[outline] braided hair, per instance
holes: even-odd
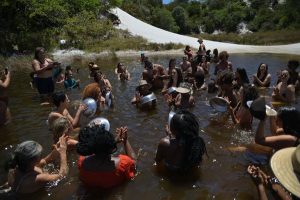
[[[171,130],[177,130],[176,139],[179,140],[180,146],[181,144],[184,148],[184,153],[183,158],[181,164],[181,168],[185,170],[195,166],[199,165],[202,160],[202,156],[207,153],[205,143],[202,137],[199,136],[199,124],[195,115],[188,111],[184,110],[179,110],[174,116],[171,121]]]

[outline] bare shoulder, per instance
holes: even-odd
[[[170,144],[170,140],[168,136],[167,136],[163,138],[162,138],[159,143],[159,146],[162,147],[168,147]]]

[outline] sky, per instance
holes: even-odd
[[[163,4],[167,4],[171,2],[173,0],[163,0]]]

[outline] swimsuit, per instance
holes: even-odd
[[[85,160],[87,157],[80,156],[78,162],[79,175],[82,182],[86,185],[92,187],[109,188],[113,187],[133,178],[135,174],[135,161],[129,157],[125,155],[119,155],[119,163],[115,170],[113,171],[89,171],[84,169],[83,164]]]

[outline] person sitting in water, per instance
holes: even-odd
[[[79,142],[70,135],[71,134],[73,130],[73,126],[72,125],[68,119],[69,118],[63,117],[59,117],[61,118],[56,119],[53,124],[53,131],[52,129],[53,137],[53,144],[57,144],[55,143],[59,142],[59,138],[63,135],[67,136],[67,144],[68,148],[71,147],[71,148],[76,146],[75,145]]]
[[[58,143],[54,145],[54,149],[49,155],[42,159],[42,146],[38,143],[34,141],[26,141],[19,144],[16,148],[14,152],[13,158],[9,165],[10,169],[8,173],[8,181],[6,185],[11,188],[14,193],[21,194],[27,194],[36,192],[44,187],[51,182],[59,180],[65,177],[68,173],[67,157],[66,153],[67,147],[66,143],[67,137],[64,135],[59,138]],[[57,160],[57,156],[59,156],[60,167],[58,172],[50,174],[43,171],[43,166],[53,161]]]
[[[140,80],[139,85],[136,89],[136,91],[135,95],[131,101],[132,104],[136,104],[138,106],[140,105],[142,98],[152,93],[150,90],[151,86],[144,80]],[[152,104],[155,104],[156,102],[157,101],[153,101]]]
[[[237,68],[235,73],[235,77],[233,83],[233,88],[236,90],[238,90],[245,85],[251,84],[250,83],[250,82],[248,78],[247,73],[245,69],[246,68]]]
[[[164,96],[164,97],[167,103],[170,108],[175,108],[175,100],[178,94],[178,92],[177,92],[175,87],[171,87],[171,89],[170,87],[168,91]]]
[[[195,101],[193,96],[190,94],[191,90],[186,88],[180,87],[176,88],[176,90],[178,94],[175,99],[175,108],[178,109],[186,109],[194,106],[195,105]]]
[[[10,115],[10,111],[8,107],[8,99],[9,101],[8,94],[8,88],[10,84],[11,75],[9,70],[6,67],[5,71],[4,69],[1,75],[0,73],[0,125],[4,125],[4,124],[8,123],[11,117]]]
[[[207,85],[207,91],[209,94],[216,93],[218,92],[219,88],[216,83],[215,79],[210,79],[210,80]]]
[[[210,64],[207,60],[206,56],[202,56],[201,59],[201,63],[198,65],[203,69],[205,77],[207,75],[209,75],[210,65]]]
[[[221,53],[220,51],[219,57],[219,61],[216,66],[215,69],[214,75],[217,75],[218,73],[223,71],[226,70],[232,71],[233,69],[232,63],[229,60],[228,62],[229,55],[227,51],[222,51]]]
[[[205,76],[203,72],[199,71],[197,71],[194,76],[194,83],[193,85],[196,90],[206,90],[207,88],[207,86],[205,82]]]
[[[240,95],[240,100],[238,104],[235,108],[232,108],[230,105],[228,110],[231,116],[232,120],[234,124],[239,124],[241,128],[250,129],[252,128],[252,124],[253,118],[250,112],[249,108],[247,104],[248,101],[252,101],[258,98],[259,96],[258,92],[255,86],[248,85],[244,85],[241,90]]]
[[[272,157],[270,163],[271,168],[273,173],[276,176],[274,177],[269,176],[263,172],[260,168],[253,165],[248,166],[247,171],[251,176],[255,183],[258,191],[260,200],[268,200],[267,191],[268,188],[272,190],[272,194],[275,199],[288,200],[295,200],[300,198],[300,183],[299,179],[300,167],[299,169],[300,163],[299,157],[300,153],[300,144],[296,147],[285,148],[275,153]]]
[[[276,150],[289,147],[296,147],[300,142],[300,123],[299,125],[300,117],[300,112],[296,108],[292,107],[281,107],[278,111],[277,116],[270,116],[270,124],[271,136],[265,136],[264,130],[265,122],[265,114],[261,117],[256,131],[255,140],[256,143],[261,145],[268,146]],[[266,104],[261,103],[264,105]]]
[[[136,155],[131,146],[127,135],[128,131],[127,127],[121,127],[116,130],[116,137],[102,125],[91,125],[93,126],[88,126],[80,130],[79,137],[79,141],[77,145],[77,152],[80,156],[78,161],[79,177],[82,182],[88,187],[111,188],[130,180],[135,177]],[[111,155],[117,151],[117,144],[121,142],[124,146],[125,154]]]
[[[193,52],[190,46],[188,44],[185,48],[184,53],[187,57],[189,62],[191,62],[193,59]]]
[[[167,82],[166,83],[162,91],[163,95],[170,87],[179,87],[180,84],[183,80],[182,74],[180,69],[176,68],[176,60],[175,58],[171,58],[169,62],[169,66],[167,72],[168,78],[169,76],[169,81]]]
[[[189,57],[185,56],[181,59],[183,59],[179,66],[180,66],[180,67],[182,74],[184,80],[185,80],[190,76],[192,75],[192,69],[191,64],[188,60],[188,58]]]
[[[82,100],[87,99],[85,98],[90,98],[94,99],[97,103],[97,113],[98,113],[105,108],[105,99],[102,95],[101,89],[98,83],[96,82],[88,84],[85,88],[84,88],[82,96]]]
[[[65,93],[61,92],[56,92],[58,93],[54,93],[52,97],[53,99],[53,103],[56,107],[56,111],[51,112],[48,117],[48,121],[49,129],[52,130],[53,128],[53,124],[55,120],[61,117],[66,117],[70,122],[74,128],[78,126],[79,120],[82,113],[87,107],[83,104],[80,104],[80,105],[74,118],[71,116],[68,110],[69,102],[70,102],[68,97]]]
[[[289,72],[290,77],[288,81],[289,84],[291,84],[295,85],[295,89],[297,92],[300,88],[300,76],[298,72],[296,71],[299,66],[299,61],[295,60],[289,60],[288,62],[287,69]]]
[[[34,59],[32,63],[32,67],[34,71],[34,73],[38,75],[35,79],[36,86],[38,90],[39,94],[52,94],[54,91],[54,83],[52,75],[52,69],[60,65],[60,63],[56,62],[54,62],[50,59],[45,57],[45,52],[44,48],[40,47],[36,47],[35,54]]]
[[[289,73],[287,70],[283,70],[280,74],[280,79],[272,94],[273,99],[276,101],[278,101],[288,103],[294,103],[295,101],[295,87],[293,84],[289,84],[288,82],[289,78]]]
[[[228,98],[229,103],[230,101],[230,105],[232,108],[236,107],[237,103],[237,94],[234,92],[233,87],[233,82],[234,76],[232,72],[228,71],[224,72],[223,71],[217,82],[221,90],[219,94],[218,95],[219,97]]]
[[[167,124],[166,128],[166,132],[167,136],[161,139],[158,145],[156,153],[155,161],[158,167],[163,166],[167,168],[168,170],[176,172],[182,172],[186,173],[196,168],[201,164],[203,155],[207,154],[204,140],[199,135],[199,124],[195,115],[188,111],[177,111],[171,120],[170,127]]]
[[[168,77],[163,67],[164,66],[162,66],[158,64],[154,64],[147,59],[146,59],[144,63],[145,65],[145,69],[142,75],[142,79],[147,81],[147,83],[151,84],[153,90],[160,89],[164,88],[164,84],[163,80]]]
[[[130,74],[127,69],[124,65],[125,64],[119,63],[118,62],[117,68],[115,70],[115,74],[119,75],[118,76],[118,80],[124,81],[126,80],[130,80]]]
[[[80,84],[80,80],[75,80],[73,77],[73,72],[71,70],[67,70],[69,71],[66,71],[65,76],[64,85],[65,89],[68,89],[79,88]]]
[[[102,102],[104,98],[104,103],[106,104],[109,102],[106,102],[106,96],[108,92],[112,92],[112,86],[110,82],[101,71],[97,71],[94,75],[94,81],[99,85],[101,92],[101,96],[103,97],[102,100]]]
[[[254,75],[253,76],[253,84],[258,87],[269,87],[271,83],[271,74],[268,73],[268,65],[264,63],[261,63],[258,68],[257,71],[258,72]]]
[[[88,67],[89,67],[90,75],[89,73],[89,78],[94,78],[96,72],[100,70],[100,69],[97,64],[96,64],[93,62],[89,62]]]

